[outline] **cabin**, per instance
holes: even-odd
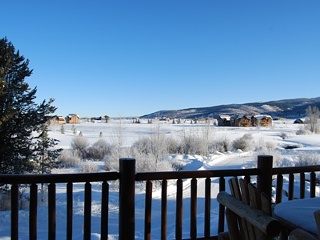
[[[235,115],[232,120],[232,124],[231,124],[232,126],[243,127],[252,127],[252,117],[246,116],[248,115],[240,114],[239,115]]]
[[[267,127],[272,126],[273,120],[271,116],[267,115],[255,115],[253,119],[253,124],[254,126],[258,126]]]
[[[57,125],[61,125],[66,123],[65,118],[64,118],[61,116],[54,116],[50,118],[50,124]]]
[[[218,126],[230,126],[230,119],[231,119],[229,115],[227,115],[221,114],[223,115],[219,115],[217,120],[218,122]]]
[[[66,118],[66,123],[73,124],[79,124],[79,119],[80,119],[78,115],[76,114],[69,114]]]

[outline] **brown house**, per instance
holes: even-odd
[[[54,116],[50,118],[50,124],[61,125],[61,124],[65,124],[66,123],[65,119],[61,116]]]
[[[69,114],[66,118],[66,122],[70,124],[79,124],[79,119],[80,119],[78,115],[76,114]]]
[[[252,122],[251,117],[247,116],[248,115],[238,114],[240,115],[235,115],[234,119],[232,120],[234,121],[233,124],[234,126],[243,127],[252,127]]]
[[[273,120],[271,116],[267,115],[255,115],[254,118],[254,126],[260,126],[265,127],[272,126]]]
[[[222,114],[220,115],[219,115],[217,119],[218,123],[218,126],[230,126],[230,117],[231,116]]]

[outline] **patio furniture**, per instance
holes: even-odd
[[[311,234],[299,228],[292,230],[291,232],[288,239],[291,240],[316,240],[319,238],[317,238]]]
[[[276,204],[273,210],[273,216],[281,222],[282,228],[281,235],[281,239],[287,239],[288,235],[290,234],[289,238],[297,235],[301,235],[302,231],[305,232],[314,237],[314,239],[318,239],[320,226],[320,198],[307,198],[303,199],[298,199]],[[296,229],[300,229],[299,231],[295,231]]]
[[[251,183],[247,183],[247,181],[243,179],[238,180],[238,178],[234,177],[229,180],[230,190],[232,195],[226,192],[220,192],[217,198],[218,202],[226,207],[226,216],[228,228],[228,233],[219,233],[219,239],[227,239],[236,240],[243,239],[247,240],[264,239],[273,239],[274,237],[279,235],[281,228],[280,222],[271,216],[271,202],[266,194],[260,194],[255,186]]]

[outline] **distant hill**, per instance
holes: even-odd
[[[248,114],[253,115],[262,114],[266,114],[270,115],[274,118],[280,117],[285,118],[300,118],[305,117],[306,113],[307,106],[317,106],[320,110],[320,97],[315,98],[307,98],[287,99],[274,101],[264,102],[259,102],[240,104],[235,104],[212,106],[210,107],[192,108],[176,110],[163,110],[159,111],[149,114],[141,116],[141,118],[169,117],[172,118],[198,118],[211,116],[217,118],[221,114],[233,115],[236,114]]]

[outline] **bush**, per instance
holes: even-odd
[[[78,150],[81,154],[82,156],[80,157],[85,158],[86,156],[86,149],[89,145],[89,142],[87,138],[83,136],[75,136],[71,141],[71,148],[74,150]]]
[[[58,158],[62,165],[68,167],[72,167],[79,166],[81,162],[81,153],[77,150],[62,150],[60,155]]]
[[[0,193],[0,211],[4,211],[11,210],[11,192],[9,191],[4,191]],[[19,195],[18,206],[19,210],[25,210],[29,209],[29,203],[30,205],[29,197],[22,189],[22,192],[20,187],[19,192],[20,190]]]
[[[88,147],[86,151],[86,157],[90,159],[97,160],[102,160],[105,156],[111,152],[111,145],[107,143],[104,139],[100,138],[97,142],[93,143],[91,147]]]
[[[230,146],[230,141],[226,138],[222,140],[216,140],[214,141],[209,144],[209,151],[210,153],[219,152],[223,152],[221,153],[229,151],[231,147]]]
[[[258,138],[260,139],[256,142],[255,147],[257,151],[263,149],[271,149],[269,150],[275,149],[277,145],[276,144],[275,142],[271,141],[266,141],[262,138]]]
[[[165,160],[157,160],[157,159],[154,155],[150,154],[140,154],[138,158],[138,156],[134,156],[134,157],[136,160],[136,168],[137,172],[146,172],[165,171],[172,171],[174,170],[172,165],[169,161]]]
[[[281,133],[280,137],[282,138],[280,139],[284,139],[283,140],[288,138],[288,133],[284,132],[282,133]]]
[[[132,156],[130,153],[130,148],[122,147],[118,147],[117,143],[113,145],[111,145],[111,150],[109,154],[105,155],[104,159],[103,159],[105,162],[105,169],[108,171],[118,171],[119,169],[119,159],[125,157]]]
[[[167,146],[167,150],[169,154],[174,154],[178,153],[180,148],[179,146],[179,142],[175,139],[171,137],[167,137],[165,141]]]
[[[180,152],[182,154],[189,154],[204,155],[205,151],[203,143],[201,138],[193,136],[184,136],[182,140],[181,139]]]
[[[304,166],[315,165],[319,164],[320,160],[320,156],[316,154],[300,154],[299,156],[298,154],[298,159],[296,163],[295,162],[295,166]]]
[[[119,169],[119,158],[118,160],[111,157],[113,156],[109,155],[106,155],[104,159],[105,165],[105,170],[108,171],[118,171]]]
[[[6,211],[11,209],[11,196],[10,192],[2,192],[0,195],[0,211]]]
[[[98,166],[94,163],[96,162],[90,161],[84,161],[86,162],[82,162],[80,166],[80,172],[85,173],[93,173],[98,171]]]
[[[172,168],[176,171],[178,171],[182,170],[184,166],[181,162],[178,161],[175,161],[171,162],[171,164]]]
[[[151,146],[151,142],[150,138],[146,137],[142,137],[138,139],[138,140],[133,143],[132,147],[131,147],[133,151],[137,151],[144,154],[150,154],[152,150]]]
[[[233,148],[236,149],[241,149],[242,151],[246,151],[254,149],[253,148],[253,138],[251,134],[244,134],[241,138],[235,139],[232,144]]]
[[[258,156],[261,155],[272,155],[273,157],[273,167],[279,167],[284,166],[283,158],[282,157],[281,152],[278,151],[270,148],[263,148],[254,154],[254,159],[258,159]]]
[[[309,129],[305,127],[301,127],[296,133],[298,135],[310,135],[312,133]]]

